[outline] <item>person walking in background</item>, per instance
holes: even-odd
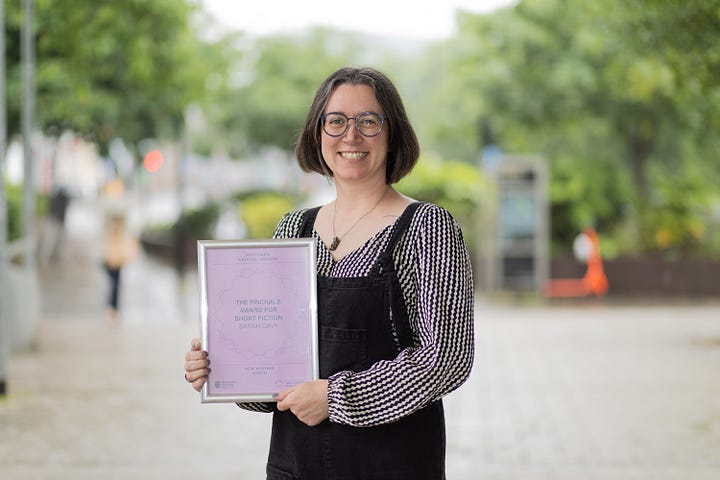
[[[46,265],[53,261],[56,261],[60,252],[65,233],[65,221],[68,208],[71,200],[70,196],[65,188],[61,186],[55,190],[50,198],[48,216],[44,225],[43,233],[40,244],[40,260],[42,265]]]
[[[290,212],[278,224],[274,238],[314,237],[317,241],[318,304],[320,379],[296,385],[278,394],[276,403],[240,403],[242,409],[274,413],[267,472],[267,479],[375,479],[440,480],[445,478],[445,424],[442,398],[463,384],[471,372],[474,350],[473,284],[469,256],[460,228],[448,211],[436,205],[414,201],[392,187],[413,169],[419,156],[419,145],[396,88],[383,73],[371,68],[343,68],[330,75],[317,90],[295,151],[302,170],[319,173],[335,182],[336,200],[320,207]],[[207,351],[201,350],[200,339],[193,339],[184,360],[185,378],[198,392],[211,377]]]
[[[103,247],[103,266],[109,277],[110,285],[108,299],[108,314],[111,322],[116,323],[118,318],[121,269],[138,255],[139,248],[137,240],[127,231],[126,224],[125,215],[119,212],[112,212],[108,216]]]

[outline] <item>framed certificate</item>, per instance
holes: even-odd
[[[236,402],[273,401],[273,395],[293,385],[319,378],[317,326],[316,267],[315,238],[227,241],[198,241],[198,265],[200,292],[200,316],[202,345],[209,355],[211,372],[201,394],[201,402]]]

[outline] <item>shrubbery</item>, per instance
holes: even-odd
[[[421,158],[414,170],[397,185],[397,189],[402,193],[417,200],[431,202],[446,208],[460,224],[468,247],[472,253],[477,245],[477,222],[479,217],[477,211],[481,202],[481,198],[489,193],[488,184],[476,166],[457,161],[442,161],[435,157],[428,156]]]
[[[246,226],[249,238],[271,238],[275,230],[277,224],[284,214],[296,207],[298,199],[290,195],[278,192],[251,192],[243,195],[239,197],[240,201],[238,207],[240,217]]]
[[[23,233],[23,185],[12,185],[5,182],[5,191],[7,207],[7,222],[8,236],[7,240],[10,242],[20,239]],[[47,196],[38,193],[35,198],[35,208],[37,216],[41,216],[46,214],[48,209],[48,200]]]
[[[184,227],[184,233],[188,238],[197,239],[206,239],[213,238],[214,230],[218,220],[220,212],[220,206],[214,202],[209,202],[201,207],[186,211],[182,217],[176,221],[173,227],[174,230]]]

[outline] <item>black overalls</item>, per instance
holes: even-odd
[[[326,420],[316,427],[308,427],[297,419],[290,411],[274,412],[271,442],[267,470],[267,479],[330,480],[365,479],[371,480],[440,480],[445,478],[445,428],[442,402],[438,401],[394,423],[362,428],[332,423]],[[392,237],[368,276],[356,278],[318,277],[318,302],[320,377],[326,379],[333,374],[344,370],[363,371],[378,361],[395,359],[401,349],[410,345],[410,328],[392,257],[393,250],[409,224],[419,203],[409,205],[399,219]],[[311,236],[318,208],[306,211],[299,233],[302,238]],[[393,325],[400,343],[400,350],[393,336]]]

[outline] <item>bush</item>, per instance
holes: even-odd
[[[295,208],[296,204],[296,199],[290,195],[274,192],[254,192],[243,196],[239,206],[240,216],[247,229],[249,238],[259,239],[264,238],[271,238],[275,230],[276,225],[285,213]]]
[[[218,220],[220,212],[220,208],[218,203],[210,202],[199,208],[186,211],[182,217],[176,222],[173,229],[176,230],[184,226],[184,233],[188,238],[197,239],[203,239],[212,238],[214,234],[214,230]]]
[[[7,204],[7,222],[8,236],[7,240],[10,242],[20,239],[23,233],[23,185],[11,185],[5,182],[5,192]],[[48,200],[47,196],[40,194],[36,194],[35,201],[35,207],[36,215],[41,216],[46,214],[48,209]]]
[[[487,192],[487,185],[478,168],[467,163],[456,161],[444,161],[434,157],[422,157],[412,172],[397,184],[399,192],[419,200],[437,204],[447,209],[458,222],[462,229],[468,248],[472,253],[477,244],[477,211],[482,194]]]
[[[5,185],[5,190],[7,205],[7,217],[8,241],[13,241],[19,239],[22,234],[22,188],[6,184]]]
[[[553,161],[551,165],[549,192],[550,211],[551,249],[553,254],[570,254],[576,236],[588,227],[592,227],[600,234],[603,253],[620,250],[624,242],[613,238],[618,236],[617,227],[622,221],[627,212],[627,198],[631,187],[625,183],[618,169],[604,164],[592,164],[588,161],[580,164],[571,158],[560,158]]]
[[[712,185],[707,185],[706,180],[699,174],[693,175],[680,173],[671,178],[660,178],[649,207],[644,213],[642,245],[646,251],[676,255],[700,253],[709,254],[710,239],[708,235],[707,221],[704,214],[709,211],[712,200]]]

